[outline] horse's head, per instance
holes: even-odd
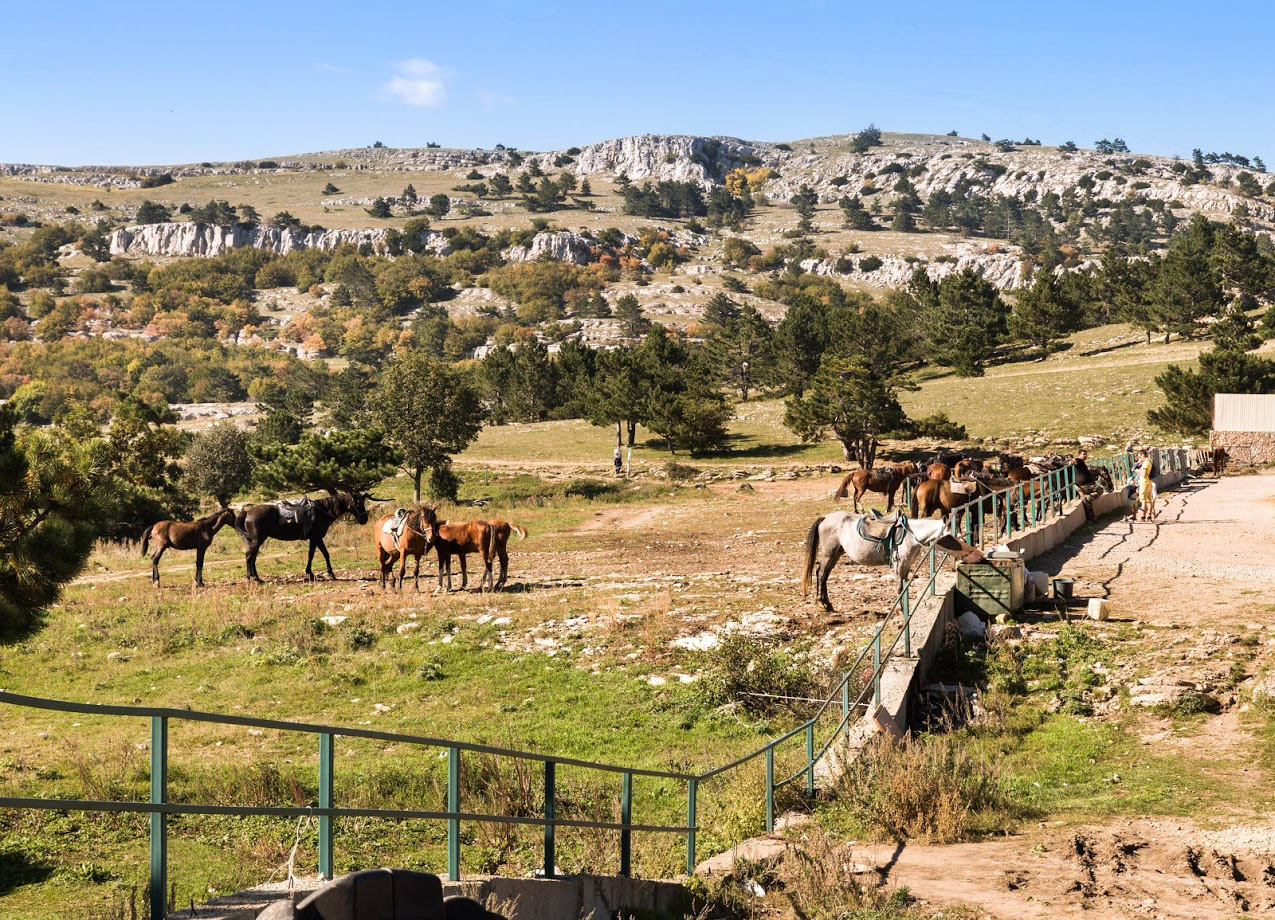
[[[388,500],[375,497],[366,492],[353,491],[350,495],[348,511],[360,525],[366,525],[369,518],[367,507],[368,502],[379,502]]]

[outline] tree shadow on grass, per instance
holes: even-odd
[[[52,876],[55,870],[54,866],[43,861],[34,859],[28,855],[14,849],[0,849],[0,897],[4,897],[24,886],[43,882]]]
[[[752,435],[736,434],[728,434],[726,438],[726,446],[720,449],[691,453],[684,450],[675,455],[670,452],[667,441],[659,438],[649,438],[640,444],[644,448],[665,453],[670,461],[697,460],[718,460],[779,459],[801,453],[817,445],[798,444],[754,443]]]

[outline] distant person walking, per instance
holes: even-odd
[[[615,475],[618,477],[622,476],[623,462],[621,448],[617,445],[615,449],[613,459]]]
[[[1146,449],[1139,451],[1133,474],[1135,489],[1135,500],[1134,515],[1136,519],[1140,510],[1142,514],[1141,520],[1148,521],[1155,517],[1155,484],[1153,474],[1153,465]]]

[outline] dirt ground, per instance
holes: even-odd
[[[1240,685],[1219,700],[1223,710],[1183,733],[1148,709],[1136,722],[1144,728],[1142,744],[1237,762],[1236,782],[1264,782],[1256,748],[1241,716],[1275,640],[1275,474],[1193,480],[1162,496],[1157,520],[1147,523],[1114,517],[1032,562],[1031,567],[1074,578],[1078,597],[1109,597],[1115,629],[1141,625],[1129,673],[1131,704],[1136,706],[1140,690],[1153,703],[1168,685],[1210,688],[1235,659],[1230,654],[1235,637],[1266,629]],[[1020,836],[947,846],[864,846],[855,856],[888,885],[901,886],[931,905],[973,905],[986,917],[1017,918],[1070,916],[1208,918],[1275,912],[1275,821],[1211,814],[1206,822],[1181,819],[1113,819],[1100,825],[1052,823]],[[1162,677],[1135,678],[1143,670]]]

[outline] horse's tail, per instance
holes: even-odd
[[[820,536],[820,528],[825,519],[822,515],[816,519],[809,530],[806,542],[805,564],[802,576],[802,595],[804,599],[808,594],[810,579],[814,569],[819,550]]]
[[[237,533],[245,541],[248,537],[246,530],[246,508],[242,508],[236,511],[232,523],[232,525]]]
[[[517,534],[520,540],[525,540],[528,535],[528,531],[524,528],[518,525],[510,523],[511,531]]]
[[[847,498],[849,487],[856,472],[853,471],[844,477],[833,497],[838,499]]]
[[[919,518],[919,506],[918,495],[920,488],[924,483],[922,482],[912,489],[911,494],[909,507],[910,517],[914,519]]]
[[[148,555],[148,551],[153,525],[152,527],[148,527],[142,535],[141,546],[141,555],[144,556]]]

